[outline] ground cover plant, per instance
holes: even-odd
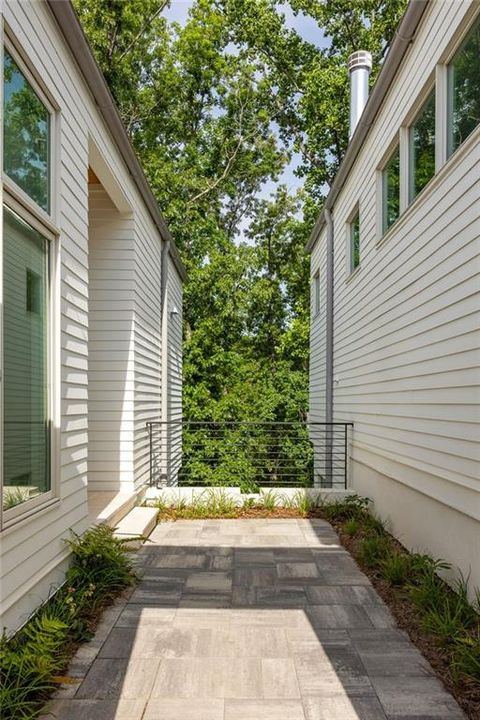
[[[35,614],[18,633],[11,638],[4,636],[0,639],[0,717],[4,720],[33,720],[40,713],[43,703],[61,679],[61,675],[79,643],[91,638],[100,613],[121,591],[134,582],[134,576],[125,541],[114,537],[112,528],[100,526],[89,530],[81,537],[73,533],[67,543],[71,552],[71,563],[66,575],[65,583]]]
[[[470,720],[480,720],[480,590],[472,604],[468,597],[466,579],[459,575],[452,588],[440,576],[451,569],[448,563],[422,554],[408,552],[387,530],[384,523],[371,512],[370,503],[367,499],[353,495],[337,501],[320,501],[311,495],[300,491],[292,496],[270,491],[244,497],[232,495],[217,489],[201,492],[189,502],[184,500],[173,503],[161,497],[154,502],[159,511],[159,522],[199,518],[304,517],[323,518],[331,522],[338,533],[342,543],[352,554],[390,608],[399,626],[406,631],[428,660],[440,678],[456,698]]]

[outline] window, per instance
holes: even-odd
[[[18,216],[4,207],[3,276],[3,483],[4,509],[9,509],[23,502],[50,490],[50,426],[48,370],[49,342],[49,241]]]
[[[6,174],[36,203],[44,210],[50,212],[50,114],[33,89],[9,53],[5,49],[4,54],[4,161],[3,168]]]
[[[359,212],[357,212],[351,221],[349,225],[350,258],[350,272],[353,272],[360,264],[360,223]]]
[[[51,133],[53,125],[53,110],[40,92],[28,68],[18,59],[15,51],[6,47],[4,51],[3,110],[4,173],[3,194],[3,243],[0,256],[2,318],[0,360],[2,371],[2,443],[0,485],[3,501],[3,513],[0,517],[0,530],[4,521],[10,522],[52,498],[52,411],[54,407],[51,365],[52,312],[51,303],[51,268],[55,267],[55,238],[44,212],[51,213]],[[17,190],[28,196],[19,199],[16,194]]]
[[[409,185],[409,200],[412,201],[428,183],[435,173],[435,89],[433,89],[422,107],[410,129],[409,136],[409,162],[410,166]]]
[[[320,273],[318,269],[313,278],[312,282],[313,302],[313,313],[315,317],[320,311]]]
[[[382,207],[383,215],[382,224],[384,233],[393,225],[398,218],[400,213],[400,153],[398,144],[382,173],[383,198]]]
[[[480,16],[476,21],[448,67],[448,140],[447,155],[451,155],[474,129],[480,124],[480,72],[479,68],[480,48]]]

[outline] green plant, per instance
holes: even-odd
[[[245,510],[250,510],[258,506],[255,498],[251,497],[248,497],[243,499],[242,504],[242,509]]]
[[[115,538],[113,529],[103,526],[89,529],[83,536],[72,533],[72,537],[66,541],[72,553],[71,565],[66,574],[66,582],[14,637],[0,639],[0,717],[4,720],[32,720],[38,715],[42,702],[54,687],[53,677],[65,667],[73,643],[90,636],[89,624],[95,612],[124,587],[132,583],[134,578],[131,562],[127,555],[125,542]]]
[[[353,536],[359,531],[360,527],[360,522],[355,518],[349,518],[345,523],[343,527],[344,532],[349,536]]]
[[[279,499],[277,495],[274,491],[270,490],[269,491],[261,493],[259,501],[259,505],[268,511],[272,511],[277,507]]]
[[[475,684],[480,684],[480,636],[474,637],[467,634],[456,637],[452,653],[451,667],[454,677],[458,681],[465,681]]]
[[[382,536],[373,536],[364,538],[359,545],[359,555],[360,559],[366,566],[371,568],[378,567],[383,559],[387,556],[390,549],[390,545],[387,539]]]
[[[114,529],[104,525],[89,529],[82,537],[72,531],[71,538],[65,541],[71,552],[72,557],[71,564],[66,574],[66,586],[87,600],[94,608],[132,583],[133,574],[131,561],[126,552],[129,540],[115,538]],[[96,591],[89,595],[84,592],[92,588]]]
[[[410,575],[412,564],[411,556],[409,554],[395,551],[380,561],[380,567],[383,577],[392,585],[404,585],[408,580]]]
[[[68,625],[55,617],[49,611],[41,610],[39,615],[31,620],[18,635],[9,641],[4,637],[0,642],[0,717],[4,720],[27,720],[36,716],[40,699],[53,689],[52,676],[64,666],[66,659],[65,644],[68,633]]]

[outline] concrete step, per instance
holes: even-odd
[[[114,535],[119,538],[125,539],[132,538],[132,542],[128,544],[129,549],[137,549],[142,545],[142,540],[136,539],[139,536],[148,537],[155,527],[157,519],[158,512],[157,508],[137,506],[128,512],[128,513],[117,525]]]
[[[120,493],[110,492],[88,491],[89,521],[90,526],[94,525],[105,524],[115,528],[120,522],[131,510],[137,503],[137,493]]]

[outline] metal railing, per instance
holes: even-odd
[[[147,423],[150,458],[150,485],[158,487],[177,485],[184,486],[206,486],[237,485],[247,490],[257,487],[311,487],[346,488],[348,479],[348,451],[350,423],[289,422],[243,422],[151,421]]]

